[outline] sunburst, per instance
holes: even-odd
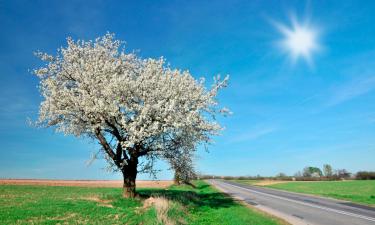
[[[320,49],[320,45],[318,41],[319,34],[317,30],[315,29],[308,23],[300,24],[296,19],[292,19],[292,23],[290,27],[283,24],[277,23],[276,24],[277,29],[282,33],[283,39],[279,42],[282,49],[287,52],[290,57],[294,63],[298,61],[301,58],[305,60],[308,64],[312,65],[313,60],[312,59],[312,55]]]

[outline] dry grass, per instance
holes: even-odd
[[[67,214],[64,214],[66,215],[53,217],[50,219],[57,220],[62,220],[64,221],[72,218],[77,216],[77,213],[71,213]]]
[[[28,219],[27,222],[29,224],[42,224],[47,223],[52,220],[55,221],[60,221],[63,223],[61,224],[66,224],[64,221],[75,218],[79,214],[75,213],[67,213],[69,214],[60,215],[62,216],[48,217],[43,216],[37,217],[33,217]],[[24,224],[23,221],[19,220],[18,219],[17,224]],[[58,223],[56,224],[60,224],[62,223]]]
[[[55,186],[70,186],[91,187],[122,187],[124,181],[118,180],[55,180],[33,179],[0,179],[0,185],[32,185]],[[149,181],[145,181],[141,180],[136,182],[137,188],[166,188],[173,184],[173,181],[165,180]]]
[[[111,203],[110,205],[111,201],[112,200],[105,200],[101,199],[97,196],[89,196],[85,197],[79,199],[90,201],[93,201],[99,203],[99,204],[97,205],[106,207],[110,208],[113,208],[113,206]]]
[[[175,221],[170,218],[169,219],[168,213],[171,207],[172,203],[171,201],[163,197],[151,197],[147,199],[144,202],[143,208],[148,208],[152,206],[155,207],[157,214],[157,218],[160,223],[167,225],[175,225],[176,223]]]

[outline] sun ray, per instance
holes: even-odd
[[[283,39],[279,42],[282,49],[284,51],[288,54],[293,63],[295,63],[301,58],[305,60],[311,66],[313,61],[312,58],[312,54],[318,51],[320,47],[318,40],[319,35],[316,29],[315,29],[308,23],[301,24],[296,17],[291,17],[291,26],[289,27],[283,24],[279,23],[275,23],[276,27],[283,36]]]

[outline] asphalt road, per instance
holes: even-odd
[[[356,204],[344,201],[337,200],[289,192],[267,188],[241,184],[229,181],[219,180],[211,180],[207,181],[222,191],[227,193],[252,205],[255,207],[268,212],[284,219],[293,224],[335,225],[375,225],[375,208]]]

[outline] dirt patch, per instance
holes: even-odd
[[[71,186],[92,187],[122,187],[123,183],[121,180],[55,180],[33,179],[0,179],[0,185],[33,185],[56,186]],[[173,181],[167,180],[147,181],[141,180],[136,182],[137,188],[165,188],[173,184]]]
[[[69,213],[71,214],[67,214],[63,216],[53,217],[49,219],[58,220],[67,220],[72,218],[76,216],[78,214],[74,213]]]
[[[113,205],[109,204],[111,203],[111,200],[105,200],[98,198],[100,197],[94,196],[86,196],[88,197],[83,197],[79,199],[90,201],[93,201],[99,203],[99,204],[97,205],[106,207],[110,208],[113,208]]]

